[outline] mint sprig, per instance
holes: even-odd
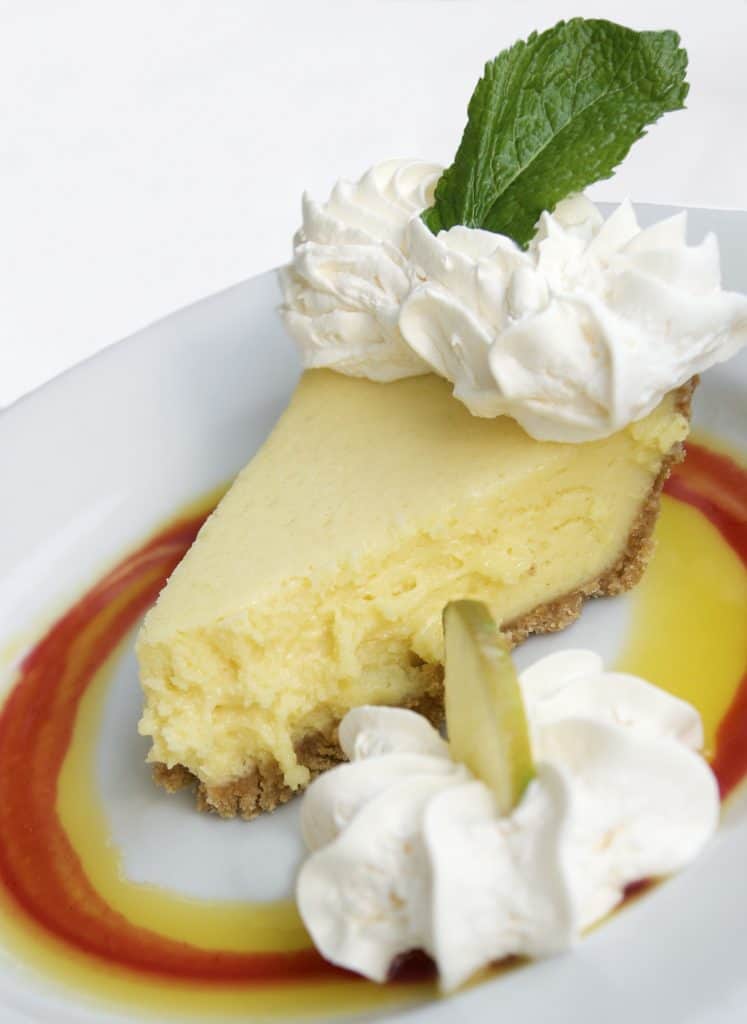
[[[682,108],[687,94],[687,56],[675,31],[638,32],[608,21],[576,18],[517,43],[488,63],[468,105],[468,122],[453,164],[442,175],[436,187],[434,205],[423,213],[423,219],[433,233],[459,224],[505,234],[523,246],[529,243],[542,210],[552,210],[561,199],[601,179],[610,177],[633,143],[664,113]]]

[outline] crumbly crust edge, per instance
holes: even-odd
[[[653,531],[659,512],[662,489],[674,466],[684,459],[684,444],[676,443],[664,459],[659,472],[632,526],[625,549],[615,564],[603,574],[572,592],[535,608],[502,627],[514,647],[530,635],[562,630],[577,619],[586,600],[593,597],[617,595],[630,589],[639,582],[653,552]],[[258,762],[241,778],[222,785],[207,785],[181,764],[169,767],[162,763],[153,764],[153,780],[170,793],[186,787],[194,787],[197,807],[200,811],[211,811],[225,818],[240,817],[250,820],[285,803],[297,792],[285,784],[281,767],[275,759],[270,757]],[[312,732],[297,743],[296,752],[299,762],[309,769],[312,778],[343,760],[344,756],[337,740],[337,722],[326,732]],[[443,722],[443,668],[439,665],[424,663],[417,668],[422,676],[422,695],[404,706],[423,715],[438,727]],[[694,378],[676,392],[676,411],[689,418],[693,392],[698,378]]]

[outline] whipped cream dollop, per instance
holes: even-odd
[[[349,712],[340,725],[340,743],[350,761],[321,776],[307,791],[302,809],[302,830],[310,852],[297,881],[297,900],[302,918],[320,952],[330,961],[383,982],[396,955],[419,948],[433,956],[444,991],[461,985],[479,968],[510,955],[545,956],[569,948],[584,930],[612,911],[631,883],[676,872],[697,856],[716,828],[719,815],[719,793],[713,773],[699,753],[704,738],[700,718],[695,708],[634,676],[604,671],[600,657],[589,651],[569,650],[542,659],[520,676],[537,773],[512,813],[500,817],[490,789],[449,757],[448,745],[424,718],[411,711],[384,707],[360,707]]]
[[[402,305],[415,283],[415,270],[407,255],[409,222],[432,203],[434,188],[442,170],[439,166],[417,161],[394,160],[374,166],[357,182],[338,181],[328,201],[321,205],[304,193],[302,204],[303,223],[294,239],[294,263],[281,271],[284,320],[298,343],[306,368],[327,367],[343,373],[383,382],[429,372],[429,367],[405,341],[398,326]]]
[[[430,205],[441,168],[417,161],[391,161],[374,166],[358,183],[338,182],[327,204],[303,197],[303,225],[295,237],[293,264],[281,272],[284,320],[297,342],[306,368],[321,367],[382,382],[432,371],[453,382],[455,396],[477,417],[511,416],[538,440],[580,442],[604,437],[651,413],[664,395],[712,365],[732,357],[747,340],[747,297],[721,289],[719,253],[715,236],[709,234],[699,245],[687,245],[684,212],[642,230],[628,201],[605,220],[589,199],[575,195],[542,215],[526,252],[504,235],[460,226],[433,235],[418,215]]]

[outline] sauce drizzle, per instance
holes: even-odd
[[[58,779],[71,741],[79,703],[98,671],[153,602],[167,577],[189,548],[207,513],[201,513],[167,526],[130,555],[93,586],[50,629],[22,661],[15,684],[0,714],[0,884],[16,910],[50,935],[100,963],[149,976],[208,985],[274,986],[292,983],[350,981],[352,976],[327,964],[312,948],[275,953],[204,949],[135,925],[112,908],[90,883],[56,810]],[[666,494],[697,509],[713,524],[747,569],[747,472],[730,459],[691,442],[687,460],[666,484]],[[747,671],[717,731],[713,765],[724,798],[747,774]]]

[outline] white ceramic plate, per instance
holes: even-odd
[[[299,374],[295,354],[274,313],[279,298],[273,274],[249,281],[167,318],[65,374],[0,415],[0,688],[9,687],[20,654],[89,584],[187,502],[227,480],[257,449],[286,403]],[[520,1020],[524,1024],[651,1021],[736,1024],[747,1019],[747,889],[747,800],[743,791],[730,804],[716,841],[693,868],[636,903],[590,936],[573,953],[501,976],[449,1000],[426,1005],[405,1014],[413,1022]],[[301,851],[295,805],[248,825],[195,814],[186,795],[168,798],[153,786],[143,762],[148,744],[135,733],[140,701],[134,658],[129,647],[119,660],[107,698],[95,760],[109,825],[127,877],[199,898],[271,900],[289,895]],[[145,1020],[139,1012],[94,1004],[83,994],[38,976],[9,949],[0,949],[0,1018],[3,1022]],[[708,374],[697,396],[695,421],[723,438],[747,447],[747,352]],[[628,598],[589,605],[579,623],[561,637],[533,639],[518,652],[522,664],[553,646],[590,645],[613,657],[625,632]],[[694,210],[690,222],[693,238],[714,229],[720,238],[726,286],[747,291],[747,261],[741,256],[747,236],[747,213]],[[642,207],[644,222],[664,215],[666,208]]]

